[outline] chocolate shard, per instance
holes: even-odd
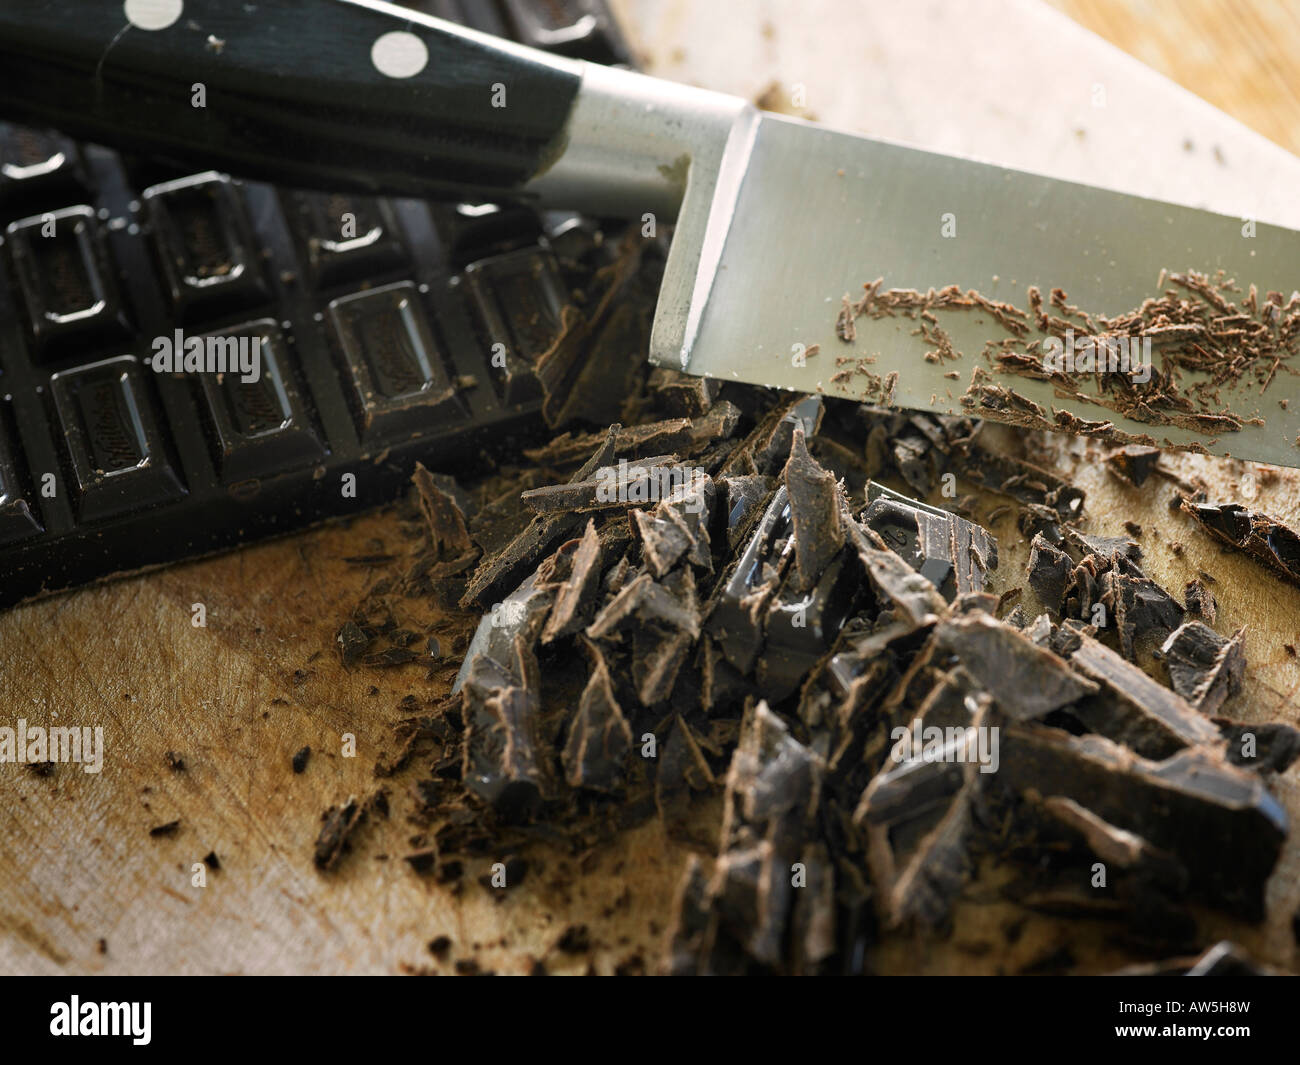
[[[671,698],[680,669],[686,662],[691,651],[692,637],[688,632],[677,630],[666,630],[659,626],[651,624],[638,628],[633,635],[632,680],[641,705],[647,707],[658,705]]]
[[[460,601],[460,606],[482,605],[505,589],[516,586],[539,562],[544,555],[573,534],[581,523],[581,515],[570,511],[555,513],[539,514],[500,551],[483,559],[471,577],[464,595]],[[615,424],[609,428],[601,445],[586,463],[575,473],[571,483],[584,481],[613,459],[616,437],[621,426]]]
[[[654,622],[667,629],[685,634],[694,639],[700,635],[700,615],[694,592],[694,582],[688,571],[678,571],[675,581],[657,582],[649,572],[642,572],[626,583],[610,602],[603,607],[585,632],[593,640],[618,639],[626,629],[638,622]]]
[[[812,588],[831,559],[838,553],[844,542],[839,488],[833,475],[821,467],[809,454],[802,425],[795,425],[789,456],[783,472],[783,480],[789,501],[794,535],[794,569],[791,579],[793,592],[805,592]]]
[[[783,699],[797,688],[812,668],[831,648],[842,627],[858,602],[861,589],[859,564],[846,552],[840,552],[824,569],[816,585],[807,591],[800,591],[789,576],[780,591],[769,602],[765,627],[766,639],[755,673],[759,694],[773,702]]]
[[[623,783],[626,759],[633,742],[631,730],[616,697],[606,661],[598,647],[588,641],[583,642],[592,663],[592,672],[579,700],[578,709],[571,723],[562,758],[567,783],[574,788],[581,787],[604,792],[615,792]]]
[[[991,450],[979,442],[970,447],[959,449],[960,464],[953,467],[962,477],[998,493],[1014,499],[1022,504],[1050,508],[1052,521],[1059,522],[1075,520],[1082,514],[1086,494],[1082,490],[1066,482],[1047,470],[1011,456]]]
[[[920,751],[905,729],[884,769],[872,780],[863,793],[853,819],[867,833],[868,862],[879,891],[877,905],[882,918],[893,928],[913,921],[932,927],[944,925],[951,903],[969,874],[968,846],[974,831],[973,803],[982,785],[976,737],[987,721],[990,702],[987,696],[974,697],[969,674],[941,675],[920,708],[912,729],[926,740]]]
[[[314,865],[322,871],[329,872],[336,868],[342,857],[352,849],[352,842],[358,829],[365,823],[372,812],[387,814],[387,795],[381,789],[363,802],[352,796],[340,806],[332,806],[321,815],[322,825],[314,846]]]
[[[483,616],[467,651],[453,688],[453,693],[460,692],[476,659],[480,656],[490,657],[505,670],[510,684],[519,685],[528,683],[536,668],[533,649],[552,610],[556,594],[556,586],[539,583],[540,567],[503,600]]]
[[[776,971],[786,961],[792,926],[811,933],[814,923],[822,930],[813,936],[812,956],[821,956],[827,917],[824,907],[814,907],[815,914],[801,914],[796,902],[795,882],[819,886],[818,893],[834,896],[834,883],[827,887],[822,879],[835,877],[830,865],[812,867],[820,852],[808,837],[821,792],[821,760],[791,736],[785,724],[761,702],[746,711],[727,777],[721,840],[712,875],[707,878],[698,860],[689,862],[676,902],[666,969],[676,973],[727,974]]]
[[[845,527],[849,544],[863,564],[870,584],[880,602],[887,605],[914,628],[931,625],[946,609],[945,602],[933,583],[916,571],[886,545],[874,531],[859,525],[846,513]]]
[[[539,751],[540,682],[534,648],[554,602],[554,586],[540,585],[535,571],[520,587],[484,617],[469,648],[453,691],[460,691],[466,734],[461,765],[464,783],[497,811],[505,821],[518,822],[533,818],[550,786]]]
[[[1141,548],[1133,539],[1125,537],[1111,537],[1085,533],[1075,527],[1067,525],[1062,530],[1064,539],[1078,550],[1086,554],[1096,555],[1099,559],[1108,560],[1117,555],[1134,562],[1140,561],[1141,555]]]
[[[570,561],[569,573],[556,591],[554,603],[541,634],[541,643],[547,644],[560,637],[577,632],[589,621],[600,586],[602,550],[594,522],[589,519],[581,539],[577,542]]]
[[[1283,723],[1244,723],[1215,717],[1215,723],[1227,741],[1226,756],[1232,764],[1262,771],[1285,772],[1300,756],[1300,731]]]
[[[787,489],[783,485],[778,488],[719,588],[709,613],[708,630],[729,663],[743,674],[748,674],[754,666],[765,639],[764,625],[768,605],[780,586],[792,544],[792,527]]]
[[[1110,472],[1125,482],[1135,487],[1141,487],[1157,468],[1161,452],[1158,448],[1141,445],[1125,445],[1109,452],[1104,459]]]
[[[1159,651],[1168,668],[1171,685],[1175,691],[1197,709],[1208,715],[1216,714],[1225,700],[1238,693],[1242,688],[1246,663],[1243,647],[1244,628],[1238,630],[1230,639],[1226,639],[1201,622],[1193,621],[1182,625],[1168,637]]]
[[[1213,625],[1217,614],[1217,602],[1204,583],[1200,579],[1194,578],[1185,584],[1184,595],[1184,605],[1188,614],[1196,615],[1208,625]]]
[[[453,497],[440,489],[433,475],[417,461],[412,479],[418,494],[420,508],[429,530],[433,556],[448,563],[463,563],[463,569],[475,560],[478,552],[471,539],[463,512]]]
[[[1001,765],[994,781],[1015,794],[1061,795],[1075,801],[1109,823],[1146,839],[1151,845],[1175,857],[1189,872],[1189,891],[1200,899],[1259,920],[1264,914],[1264,886],[1277,861],[1288,827],[1286,812],[1268,792],[1259,777],[1229,764],[1218,752],[1206,747],[1188,748],[1161,762],[1147,760],[1101,736],[1076,736],[1039,725],[1010,724],[1001,729]]]
[[[666,497],[673,487],[694,474],[692,468],[681,466],[676,454],[660,454],[631,459],[622,458],[615,464],[601,465],[585,478],[560,485],[549,485],[523,491],[520,498],[528,508],[540,514],[574,511],[616,510],[656,502]]]
[[[681,417],[696,418],[705,413],[712,407],[723,385],[719,380],[690,375],[668,368],[655,368],[650,375],[648,385],[666,408]]]
[[[795,975],[816,974],[837,950],[836,900],[834,868],[826,844],[819,842],[808,844],[803,854],[804,880],[796,895],[789,923],[792,944],[790,968]]]
[[[693,419],[690,425],[690,442],[696,450],[707,445],[731,438],[738,427],[743,416],[741,410],[734,404],[728,401],[721,401],[713,406],[706,414]]]
[[[684,558],[702,572],[711,572],[712,558],[708,528],[711,503],[715,493],[713,481],[702,472],[698,479],[677,486],[650,512],[635,510],[631,512],[633,524],[642,547],[642,555],[653,575],[661,579]]]
[[[997,541],[981,527],[954,514],[902,496],[873,481],[867,487],[868,504],[859,521],[870,528],[909,565],[932,583],[948,601],[983,591],[987,585],[989,571],[997,568]]]
[[[518,823],[532,819],[539,810],[544,792],[544,776],[538,757],[540,746],[537,730],[539,703],[537,694],[531,689],[503,684],[498,665],[484,655],[475,660],[463,690],[467,734],[464,746],[462,773],[466,785],[497,811],[506,822]]]
[[[1016,722],[1035,719],[1096,693],[1098,685],[1077,673],[1063,660],[1051,651],[1036,645],[1023,634],[985,614],[974,613],[944,620],[936,627],[933,638],[938,654],[953,656],[984,690],[992,694],[1002,712]]]
[[[1034,537],[1027,567],[1027,578],[1030,586],[1044,606],[1058,616],[1062,613],[1066,591],[1071,581],[1074,563],[1068,555],[1039,534]]]
[[[1142,670],[1090,636],[1077,622],[1067,622],[1063,627],[1070,644],[1069,663],[1079,673],[1097,682],[1102,690],[1094,697],[1085,699],[1070,708],[1070,712],[1089,730],[1127,747],[1144,757],[1156,760],[1169,757],[1181,749],[1199,744],[1217,744],[1219,737],[1211,722],[1178,694],[1158,683]]]
[[[762,475],[734,475],[716,480],[716,486],[721,493],[726,512],[727,546],[733,550],[752,526],[753,522],[762,512],[762,505],[772,494],[772,479]]]
[[[1300,585],[1300,535],[1274,518],[1248,510],[1236,503],[1217,504],[1201,503],[1183,500],[1182,509],[1214,536],[1238,549],[1256,561],[1268,567],[1285,580]]]
[[[821,770],[818,758],[791,736],[785,724],[760,701],[747,716],[727,776],[722,835],[723,844],[711,891],[722,904],[722,920],[741,938],[752,958],[773,967],[780,960],[792,889],[791,866],[799,860],[808,827],[820,795]]]
[[[709,877],[701,860],[697,855],[690,855],[674,900],[672,921],[668,936],[668,946],[661,970],[667,975],[699,975],[713,971],[708,966],[708,959],[712,951],[715,921],[711,911],[712,903],[709,885]]]
[[[673,715],[668,735],[662,746],[658,762],[655,786],[655,801],[661,818],[666,825],[674,828],[687,819],[690,793],[707,791],[715,787],[716,781],[694,733],[681,715]]]
[[[820,397],[814,395],[795,398],[779,404],[764,416],[718,472],[723,476],[753,474],[776,475],[789,457],[795,427],[800,426],[808,437],[815,436],[825,410]]]
[[[1123,656],[1130,660],[1135,659],[1135,641],[1153,633],[1161,640],[1182,624],[1184,610],[1162,587],[1145,577],[1122,573],[1113,567],[1101,575],[1099,583],[1100,602],[1112,609]]]

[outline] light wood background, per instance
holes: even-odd
[[[393,516],[382,512],[225,556],[78,592],[0,614],[0,723],[102,725],[106,736],[105,770],[94,777],[66,764],[46,778],[14,765],[0,766],[0,972],[293,973],[448,971],[458,958],[498,972],[523,972],[539,958],[553,971],[611,970],[638,957],[654,965],[686,852],[651,824],[582,859],[538,851],[525,883],[503,894],[479,886],[474,865],[459,896],[417,877],[396,857],[408,850],[410,801],[393,785],[391,817],[366,829],[337,873],[322,876],[310,863],[320,813],[327,805],[374,790],[371,770],[407,693],[430,699],[448,690],[450,670],[427,684],[421,669],[345,674],[332,653],[332,634],[375,573],[344,564],[345,556],[402,546]],[[1289,207],[1270,183],[1279,159],[1293,191],[1300,164],[1113,56],[1106,47],[1045,8],[1022,1],[922,5],[794,2],[725,4],[734,28],[713,44],[695,28],[712,4],[629,0],[620,4],[653,73],[754,95],[772,81],[807,80],[810,110],[841,124],[959,150],[974,137],[1002,162],[1035,145],[1052,145],[1052,165],[1069,170],[1080,141],[1101,144],[1123,124],[1120,114],[1043,113],[1043,98],[991,90],[974,103],[962,78],[987,87],[979,62],[1013,68],[1027,38],[1067,52],[1081,68],[1114,70],[1117,87],[1164,107],[1177,145],[1148,144],[1149,157],[1165,162],[1164,185],[1243,213],[1262,202],[1280,221]],[[1061,1],[1068,14],[1289,149],[1300,152],[1300,21],[1295,3]],[[1051,448],[1087,487],[1093,529],[1114,532],[1125,518],[1141,522],[1151,575],[1177,589],[1200,568],[1216,575],[1221,630],[1248,625],[1249,689],[1236,708],[1244,717],[1296,721],[1300,673],[1280,645],[1300,642],[1300,589],[1280,587],[1245,559],[1229,556],[1166,507],[1169,489],[1135,492],[1108,480],[1087,448]],[[892,939],[872,956],[881,972],[1013,972],[1067,944],[1085,970],[1103,970],[1123,958],[1103,943],[1104,928],[1032,918],[1014,947],[1004,946],[1000,928],[1019,913],[989,896],[998,872],[986,870],[956,910],[954,935],[943,943]],[[1277,965],[1294,963],[1289,917],[1300,902],[1300,847],[1293,838],[1271,883],[1269,921],[1253,930],[1207,914],[1205,930],[1234,935]],[[1293,523],[1300,522],[1298,477],[1286,472],[1249,501]],[[1182,468],[1204,475],[1221,499],[1241,497],[1241,464],[1188,459]],[[1000,588],[1020,584],[1024,549],[1010,521],[1002,521]],[[411,601],[406,624],[440,630],[445,645],[473,625]],[[569,924],[587,924],[595,949],[589,958],[560,955],[553,947]],[[1278,787],[1295,823],[1300,821],[1300,789],[1294,768]],[[202,888],[192,886],[192,867],[213,850],[222,863]],[[807,60],[828,40],[846,54],[839,66]],[[432,958],[425,945],[439,934],[454,940],[447,963]],[[304,775],[291,774],[289,757],[305,744],[315,751]],[[969,57],[975,73],[933,56],[946,47]],[[148,829],[179,817],[174,837],[151,838]],[[195,601],[207,605],[207,627],[190,625]],[[357,757],[340,756],[343,733],[356,735]],[[168,769],[167,751],[183,756],[185,772]],[[747,58],[729,65],[709,47]],[[1181,559],[1166,549],[1175,538],[1187,546]]]

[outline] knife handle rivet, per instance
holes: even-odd
[[[428,50],[423,40],[413,33],[406,31],[390,31],[378,37],[371,48],[371,59],[377,70],[388,77],[403,79],[413,77],[424,69],[428,61]]]
[[[155,31],[168,28],[180,18],[183,10],[183,0],[125,0],[123,7],[125,16],[132,27],[147,31]]]

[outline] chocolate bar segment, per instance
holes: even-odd
[[[76,509],[80,520],[96,520],[178,499],[185,490],[164,452],[161,436],[136,357],[125,355],[51,375],[50,385],[72,477]]]
[[[7,211],[13,206],[30,211],[57,206],[81,199],[85,191],[85,175],[80,150],[71,139],[57,132],[13,125],[0,127],[0,202]]]
[[[400,267],[406,259],[405,248],[399,235],[397,221],[390,200],[348,194],[301,191],[291,197],[291,218],[312,286],[318,288],[355,281],[367,274]]]
[[[464,407],[459,401],[415,284],[403,282],[336,299],[329,304],[329,313],[349,379],[349,398],[362,444],[390,441],[438,422],[445,424],[465,418]]]
[[[323,446],[310,420],[303,397],[291,371],[285,337],[274,320],[264,319],[206,335],[204,339],[250,348],[259,345],[256,380],[246,381],[236,368],[221,374],[199,374],[206,414],[213,428],[214,459],[223,482],[233,484],[312,462],[324,456]]]
[[[61,354],[90,334],[105,340],[125,336],[121,301],[93,210],[84,204],[26,218],[8,225],[6,232],[35,348],[44,357]]]
[[[566,301],[566,292],[553,255],[534,247],[477,261],[466,267],[462,277],[485,340],[485,358],[492,365],[501,396],[508,405],[524,402],[541,396],[541,385],[534,371],[537,361],[549,349],[561,331],[561,310]]]
[[[255,242],[240,191],[227,175],[207,172],[151,186],[143,193],[160,266],[171,297],[174,312],[184,321],[192,321],[200,314],[219,313],[258,305],[267,299],[267,290],[258,265]]]

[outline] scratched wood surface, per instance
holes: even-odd
[[[311,865],[311,848],[324,807],[375,788],[371,770],[404,695],[438,696],[448,689],[449,670],[426,683],[422,669],[344,672],[330,651],[334,630],[375,574],[342,560],[400,540],[392,513],[380,512],[280,541],[37,603],[0,615],[0,724],[100,725],[105,733],[104,769],[96,776],[66,764],[45,778],[15,765],[0,765],[0,972],[144,972],[215,973],[449,971],[455,960],[473,958],[483,969],[520,973],[542,958],[552,971],[610,970],[635,955],[654,961],[686,852],[650,824],[581,860],[539,850],[525,883],[504,893],[481,888],[473,865],[459,895],[414,875],[399,858],[415,828],[405,820],[411,804],[395,792],[390,819],[372,824],[336,873],[321,875]],[[1245,559],[1228,554],[1166,507],[1171,488],[1128,490],[1102,473],[1094,448],[1050,446],[1047,457],[1078,473],[1095,531],[1115,532],[1125,519],[1142,523],[1149,573],[1173,589],[1203,569],[1215,576],[1221,631],[1248,626],[1249,688],[1233,709],[1245,718],[1296,721],[1300,671],[1281,646],[1300,643],[1300,589],[1280,586]],[[1296,55],[1300,31],[1293,21],[1267,20],[1271,42],[1253,43],[1228,27],[1231,3],[1199,3],[1188,48],[1161,47],[1168,22],[1137,17],[1149,4],[1069,1],[1069,13],[1213,98],[1259,129],[1296,149],[1300,111],[1294,92],[1241,97],[1231,72],[1252,47]],[[990,898],[999,870],[983,870],[956,909],[953,936],[944,942],[891,939],[871,959],[882,972],[1014,972],[1067,945],[1085,969],[1103,970],[1122,958],[1104,943],[1104,927],[1030,917],[1015,945],[1005,944],[1000,929],[1023,914]],[[1207,913],[1204,929],[1229,933],[1279,966],[1295,963],[1288,919],[1300,901],[1300,832],[1295,833],[1270,884],[1270,918],[1256,929]],[[1203,474],[1217,498],[1246,500],[1292,523],[1300,522],[1300,478],[1290,471],[1270,483],[1237,463],[1186,459],[1179,469]],[[681,5],[628,1],[625,8],[656,71],[706,84],[710,74],[691,65]],[[779,61],[802,33],[807,5],[756,4],[751,35]],[[999,589],[1019,585],[1025,550],[1010,520],[993,525],[1003,548]],[[439,627],[445,640],[471,621],[442,618],[424,603],[407,601],[410,628]],[[595,949],[589,959],[556,952],[556,940],[570,924],[587,924]],[[1300,771],[1293,769],[1277,786],[1294,822],[1300,823]],[[202,888],[192,886],[193,867],[213,851],[222,864]],[[425,945],[440,934],[454,941],[448,961],[433,958]],[[314,752],[304,774],[291,773],[290,755],[307,744]],[[178,818],[176,834],[153,839],[148,830]],[[207,626],[191,625],[191,604],[206,604]],[[342,757],[343,734],[356,735],[356,758]],[[167,767],[168,751],[184,758],[184,772]],[[889,39],[872,41],[873,49],[901,51]],[[1005,435],[1007,447],[1040,447]],[[1180,558],[1167,549],[1173,539],[1186,545]]]

